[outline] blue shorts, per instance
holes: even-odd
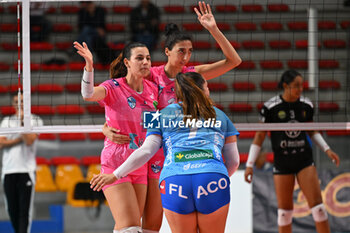
[[[214,212],[230,202],[230,181],[228,177],[219,173],[199,173],[201,174],[179,175],[168,177],[161,182],[160,185],[161,198],[163,207],[174,212],[181,214],[188,214],[196,211],[206,215]]]

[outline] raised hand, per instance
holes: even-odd
[[[76,41],[73,44],[75,49],[77,49],[77,53],[84,58],[86,63],[86,67],[87,71],[91,72],[93,67],[93,56],[86,43],[84,41],[82,45]],[[90,69],[91,67],[91,71]]]
[[[202,26],[208,30],[209,31],[216,28],[217,26],[215,19],[212,13],[210,5],[205,3],[204,1],[200,1],[198,2],[199,10],[196,8],[194,8],[194,10],[198,17],[198,19]]]

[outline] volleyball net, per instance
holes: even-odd
[[[215,79],[208,81],[212,99],[231,118],[239,131],[272,130],[350,130],[350,39],[350,31],[349,8],[345,8],[341,0],[308,1],[278,1],[214,0],[208,2],[211,7],[218,26],[236,49],[243,61],[240,66]],[[85,62],[76,54],[72,45],[80,37],[79,11],[86,3],[78,1],[22,1],[0,0],[0,118],[14,114],[16,110],[12,100],[19,90],[23,91],[24,101],[24,126],[11,128],[4,127],[0,128],[0,133],[19,132],[89,132],[100,131],[105,120],[104,109],[96,103],[85,102],[80,93],[80,83]],[[224,58],[220,49],[208,31],[201,26],[193,9],[198,1],[178,0],[151,0],[153,4],[158,7],[160,16],[159,37],[156,48],[151,53],[152,65],[165,64],[167,59],[164,53],[164,29],[166,24],[172,22],[192,36],[194,51],[189,65],[210,63]],[[314,123],[259,124],[259,112],[264,102],[282,92],[277,89],[277,84],[283,72],[288,69],[294,69],[301,73],[305,80],[303,95],[311,99],[315,108]],[[140,1],[93,1],[97,7],[102,7],[105,17],[105,39],[94,51],[95,85],[108,79],[108,58],[116,57],[127,42],[131,40],[130,12]],[[44,127],[31,127],[30,113],[39,115],[44,121]]]

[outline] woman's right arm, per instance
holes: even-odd
[[[253,176],[253,166],[259,154],[261,149],[261,145],[262,145],[265,139],[267,131],[259,131],[258,132],[257,131],[253,140],[253,143],[251,144],[246,165],[245,176],[245,181],[249,183],[251,183]]]
[[[89,101],[99,101],[105,98],[106,94],[106,92],[105,88],[101,86],[95,87],[94,88],[94,83],[93,62],[93,57],[85,42],[84,41],[82,45],[75,41],[73,44],[74,44],[74,48],[78,49],[77,50],[77,53],[85,59],[86,64],[84,68],[84,75],[83,73],[81,92],[84,99],[84,100]]]

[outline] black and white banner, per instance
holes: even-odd
[[[350,232],[350,171],[328,170],[319,172],[319,177],[322,193],[323,201],[327,211],[328,211],[329,221],[332,232]],[[254,175],[253,184],[253,228],[254,232],[278,232],[277,219],[277,203],[272,172],[255,171]],[[295,183],[293,198],[294,197],[293,227],[293,232],[315,232],[315,225],[309,208],[307,204],[306,200],[297,183]]]

